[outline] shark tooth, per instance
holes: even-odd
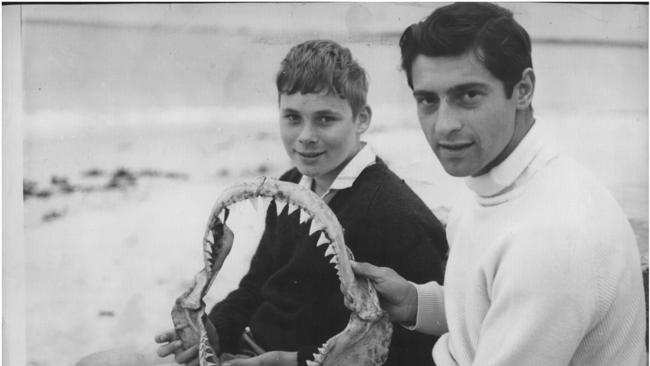
[[[324,225],[316,218],[314,218],[311,223],[309,231],[309,233],[310,237],[314,233],[320,230],[322,230],[324,229]]]
[[[336,250],[335,250],[333,245],[329,245],[326,250],[325,252],[325,256],[334,255],[336,254]]]
[[[288,215],[289,215],[295,211],[297,208],[298,210],[298,205],[292,204],[294,203],[289,202],[288,205]]]
[[[319,246],[324,244],[328,244],[330,243],[326,236],[324,232],[321,232],[321,234],[317,243],[316,242],[316,246]]]
[[[286,207],[287,203],[286,201],[279,199],[276,198],[275,200],[276,208],[277,215],[279,216],[285,207]]]
[[[306,365],[309,366],[318,366],[320,365],[316,362],[308,360],[306,360]]]
[[[300,216],[299,221],[301,224],[309,220],[310,218],[310,217],[309,213],[305,210],[301,208],[300,211]]]
[[[325,348],[326,344],[326,343],[322,345],[324,346],[319,347],[318,350],[320,354],[324,354],[325,352],[326,346]]]
[[[269,206],[272,199],[271,197],[265,196],[258,196],[258,199],[261,205],[263,211],[266,213],[266,210],[267,212]]]
[[[335,254],[330,260],[329,263],[336,264],[338,264],[338,258]]]
[[[255,211],[257,211],[259,207],[259,198],[257,197],[251,197],[251,198],[247,200],[251,205]]]
[[[312,356],[314,356],[314,360],[320,364],[324,359],[324,355],[321,354],[321,353],[317,353]]]
[[[225,219],[225,211],[223,208],[218,214],[217,216],[219,220],[223,223]]]

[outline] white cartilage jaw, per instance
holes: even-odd
[[[385,360],[392,330],[390,322],[381,309],[375,292],[370,283],[360,287],[349,265],[352,254],[345,244],[343,231],[337,218],[327,205],[312,192],[294,184],[265,178],[252,182],[247,182],[228,188],[217,201],[213,209],[203,240],[205,268],[195,276],[194,286],[179,297],[172,313],[175,329],[187,329],[194,322],[186,315],[203,309],[203,290],[207,289],[228,253],[232,244],[233,234],[226,224],[230,214],[251,215],[251,207],[257,212],[268,212],[268,206],[273,200],[277,215],[290,215],[300,208],[299,214],[291,217],[300,224],[308,223],[309,241],[318,247],[327,244],[322,253],[325,258],[332,264],[341,283],[341,290],[346,299],[346,305],[354,314],[350,324],[341,334],[360,327],[355,322],[378,322],[389,331],[374,334],[377,342],[370,342],[377,346],[375,353],[362,353],[366,355],[374,354],[372,365],[381,365]],[[314,361],[307,361],[308,366],[352,365],[358,358],[349,358],[341,362],[341,349],[347,350],[346,345],[339,347],[337,342],[345,342],[348,338],[335,336],[318,349],[318,353],[313,354]],[[216,365],[212,356],[218,357],[216,352],[206,342],[200,362],[201,366]],[[192,332],[179,333],[185,343],[192,339]],[[222,231],[218,224],[223,224],[228,236],[216,238]],[[205,330],[198,324],[195,330],[201,335],[205,334]]]

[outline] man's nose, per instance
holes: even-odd
[[[435,117],[434,128],[434,133],[444,136],[456,131],[460,130],[462,127],[457,111],[452,104],[451,106],[446,99],[441,101]]]

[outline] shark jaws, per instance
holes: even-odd
[[[199,343],[200,366],[220,366],[217,331],[206,320],[204,297],[216,277],[231,249],[234,235],[226,224],[231,205],[248,200],[255,208],[274,200],[278,215],[288,206],[288,214],[301,210],[297,220],[310,225],[309,235],[318,234],[317,246],[326,246],[324,254],[336,271],[346,306],[351,312],[350,319],[345,329],[325,342],[313,356],[314,361],[307,361],[308,366],[376,366],[383,365],[386,360],[393,330],[387,314],[381,309],[376,291],[368,280],[355,278],[351,268],[352,253],[345,244],[342,228],[333,212],[316,194],[296,184],[264,177],[260,177],[227,188],[217,200],[212,209],[205,232],[203,242],[204,267],[194,278],[193,285],[177,298],[172,310],[172,318],[176,332],[186,348]]]

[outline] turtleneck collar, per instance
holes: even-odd
[[[486,173],[480,176],[466,178],[466,184],[478,197],[479,202],[486,204],[497,204],[506,200],[509,192],[515,191],[517,187],[517,183],[523,181],[524,178],[532,175],[543,165],[557,155],[557,149],[549,143],[548,138],[538,122],[535,122],[519,144],[506,159]]]

